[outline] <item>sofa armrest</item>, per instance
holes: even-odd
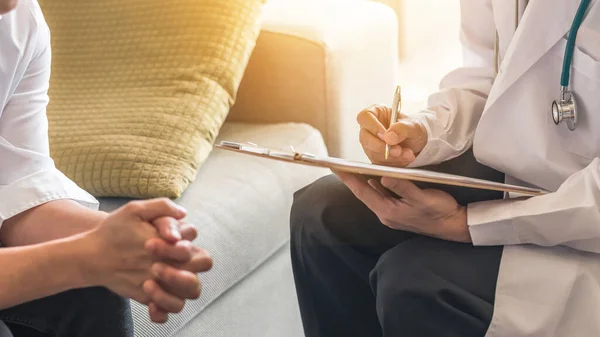
[[[263,28],[241,84],[235,104],[229,116],[229,121],[263,123],[298,122],[307,123],[318,129],[324,137],[330,154],[355,159],[363,159],[358,137],[357,112],[377,102],[390,104],[397,81],[398,43],[397,21],[393,10],[384,5],[363,0],[271,0],[265,7]]]

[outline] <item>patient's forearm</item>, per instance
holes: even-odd
[[[0,249],[0,309],[6,308],[36,299],[45,297],[71,289],[86,287],[82,270],[82,263],[90,263],[85,259],[93,259],[89,250],[81,238],[81,234],[70,238],[24,247],[4,248]]]
[[[106,218],[107,213],[91,210],[71,200],[57,200],[42,205],[29,210],[5,221],[0,228],[0,241],[5,246],[10,247],[30,245],[68,237],[87,231],[97,226]]]

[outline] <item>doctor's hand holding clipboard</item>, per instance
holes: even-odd
[[[385,177],[380,180],[374,179],[365,180],[362,176],[335,170],[336,175],[350,188],[359,199],[377,215],[384,225],[397,230],[402,230],[459,242],[471,242],[469,233],[465,206],[461,205],[450,194],[438,189],[421,189],[412,181]],[[389,107],[382,105],[374,105],[360,112],[357,118],[360,128],[359,139],[365,153],[374,164],[398,167],[405,167],[411,164],[427,143],[428,137],[427,131],[423,123],[416,118],[401,114],[396,117],[393,112],[398,106]],[[389,152],[386,160],[386,147]]]

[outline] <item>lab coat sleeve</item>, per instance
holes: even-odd
[[[23,71],[18,68],[15,76],[18,80],[14,90],[3,109],[0,119],[0,225],[7,219],[26,210],[50,201],[60,199],[73,199],[91,208],[97,208],[96,200],[57,170],[49,154],[48,125],[46,114],[51,59],[49,31],[46,26],[32,32],[28,43],[23,50],[23,60],[26,64]]]
[[[554,246],[561,245],[588,252],[600,253],[600,159],[596,158],[584,169],[574,174],[567,179],[556,192],[546,195],[525,199],[513,199],[475,203],[468,205],[467,213],[468,223],[474,245],[503,245],[532,244],[540,246]]]
[[[430,96],[428,103],[429,107],[425,110],[411,115],[423,122],[428,134],[428,143],[409,167],[416,167],[439,163],[459,156],[472,146],[475,129],[483,111],[495,77],[494,68],[494,54],[495,28],[491,0],[461,0],[461,25],[460,38],[463,49],[463,66],[447,75],[440,83],[440,91]]]

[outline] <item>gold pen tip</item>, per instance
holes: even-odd
[[[396,88],[396,93],[400,94],[401,92],[401,87],[399,84]]]

